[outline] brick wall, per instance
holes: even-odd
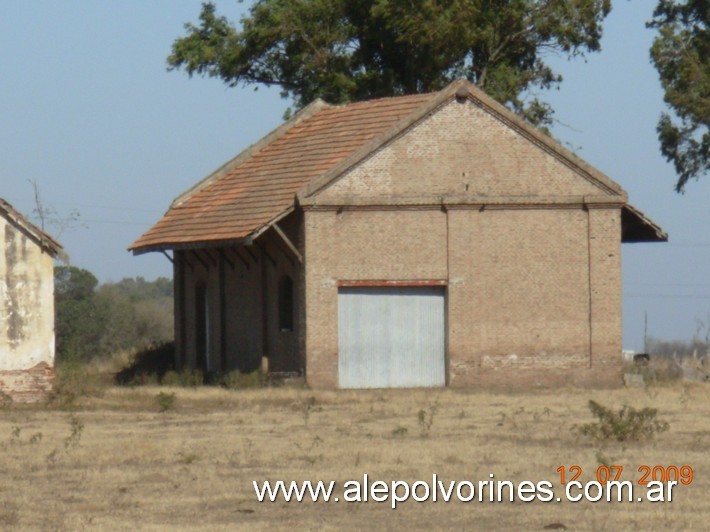
[[[338,344],[337,323],[337,280],[410,280],[447,279],[446,240],[446,214],[438,208],[418,211],[396,210],[385,211],[355,210],[333,211],[306,211],[305,216],[306,259],[306,343],[308,383],[320,387],[337,387]]]
[[[621,338],[619,211],[612,209],[589,210],[579,207],[564,209],[473,209],[405,211],[310,211],[306,213],[307,256],[306,283],[308,382],[315,387],[337,387],[337,282],[345,280],[447,280],[447,323],[449,382],[452,386],[498,387],[577,385],[619,385]]]
[[[512,369],[557,366],[583,366],[588,363],[589,335],[589,296],[587,267],[586,214],[582,209],[538,209],[502,210],[459,210],[451,212],[450,227],[451,286],[450,291],[450,347],[452,384],[463,383],[476,374],[472,367]]]
[[[318,387],[336,387],[338,378],[337,281],[348,280],[447,280],[448,379],[451,386],[498,387],[558,386],[563,384],[615,386],[621,383],[620,194],[613,193],[474,104],[453,102],[449,103],[347,173],[305,206],[306,351],[308,383]],[[584,198],[609,196],[609,201],[588,206]]]
[[[14,402],[23,403],[45,401],[53,389],[55,378],[54,368],[45,362],[42,362],[31,368],[19,370],[0,370],[0,395],[7,396]]]
[[[584,176],[471,102],[463,103],[452,101],[356,167],[318,195],[318,200],[345,199],[353,197],[378,199],[383,196],[444,196],[453,195],[526,197],[543,196],[574,196],[604,194],[606,190],[590,182]]]

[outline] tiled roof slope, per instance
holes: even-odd
[[[295,195],[303,187],[352,155],[365,145],[420,108],[437,93],[374,100],[336,107],[322,106],[313,114],[299,121],[274,140],[238,164],[202,187],[182,202],[176,201],[164,217],[129,248],[137,253],[161,249],[168,249],[191,243],[214,243],[245,238],[265,225],[293,206]]]
[[[526,122],[466,80],[457,80],[440,92],[374,100],[342,106],[330,106],[319,100],[308,106],[284,124],[177,198],[163,218],[129,248],[136,254],[159,250],[218,245],[254,238],[294,207],[296,195],[303,204],[356,164],[452,98],[471,100],[560,161],[570,166],[597,185],[611,200],[626,205],[627,194],[617,183]],[[633,208],[625,209],[625,223],[629,229],[626,241],[662,241],[668,239],[661,229]]]

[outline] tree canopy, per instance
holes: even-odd
[[[683,192],[688,181],[708,173],[710,166],[708,159],[710,148],[710,31],[707,24],[710,14],[710,0],[659,0],[653,19],[648,25],[659,31],[651,49],[651,58],[658,71],[665,94],[664,98],[676,115],[676,120],[667,113],[662,114],[657,127],[662,153],[674,165],[678,175],[676,191]]]
[[[144,348],[172,338],[172,298],[173,294],[172,281],[163,277],[150,282],[140,277],[133,279],[127,278],[115,283],[99,284],[95,276],[87,270],[73,266],[56,266],[55,271],[55,323],[57,359],[61,362],[69,360],[87,360],[109,356],[118,352]]]
[[[547,89],[559,84],[562,78],[544,62],[545,53],[555,52],[572,57],[599,50],[603,21],[611,9],[610,0],[256,0],[238,27],[217,12],[213,3],[203,3],[198,24],[186,23],[186,35],[175,40],[168,60],[169,68],[183,69],[190,75],[197,74],[220,78],[229,85],[258,84],[281,86],[283,97],[293,99],[296,107],[303,107],[317,97],[336,103],[439,90],[457,78],[466,78],[535,124],[544,125],[551,122],[552,108],[535,95],[536,89]]]

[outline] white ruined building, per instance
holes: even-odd
[[[62,250],[62,246],[40,229],[31,223],[6,202],[0,198],[0,399],[27,402],[42,400],[51,391],[54,380],[55,337],[54,332],[54,287],[53,260]]]

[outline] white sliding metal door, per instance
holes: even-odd
[[[386,286],[382,287],[340,287],[338,294],[339,358],[339,386],[343,388],[430,387],[445,385],[445,292],[442,286],[425,286],[397,287]]]

